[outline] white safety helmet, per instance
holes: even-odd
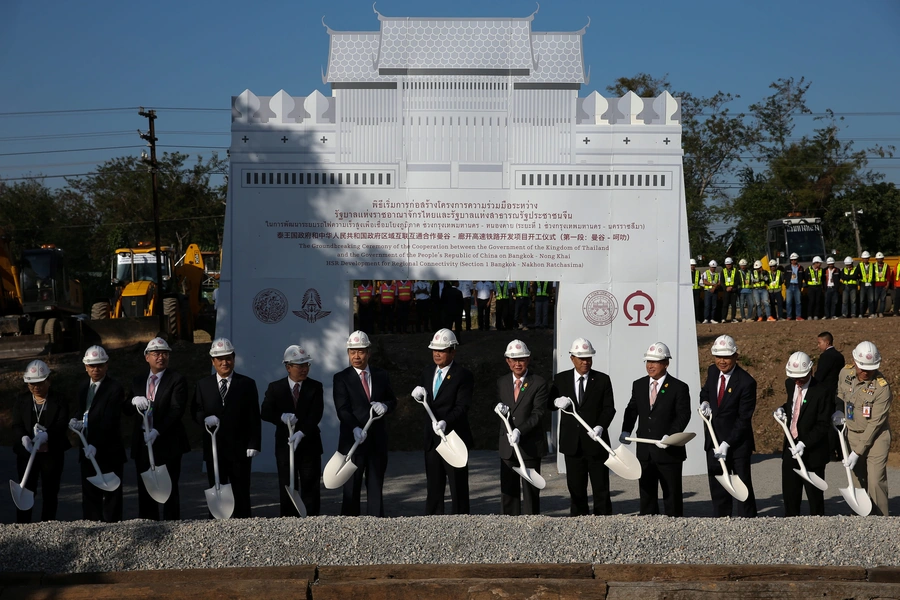
[[[775,259],[770,259],[768,264],[769,264],[770,269],[771,267],[775,267],[777,264],[777,260]]]
[[[435,333],[431,342],[428,347],[429,349],[436,350],[443,350],[456,347],[458,343],[456,336],[450,329],[444,328],[439,330]]]
[[[822,261],[821,257],[817,256],[815,256],[812,261],[813,264],[818,263],[822,263]]]
[[[300,365],[310,363],[312,362],[312,358],[303,348],[298,345],[290,345],[284,352],[283,360],[284,364],[296,364]]]
[[[510,358],[525,358],[530,357],[530,352],[526,344],[522,340],[515,339],[508,344],[505,353],[505,357]]]
[[[720,335],[715,341],[711,349],[711,353],[715,356],[727,357],[739,353],[734,339],[728,335]]]
[[[229,355],[234,353],[235,351],[233,344],[226,338],[216,338],[212,343],[209,352],[210,357],[220,357]]]
[[[95,345],[88,348],[85,353],[83,359],[83,364],[87,365],[102,364],[108,362],[109,358],[105,349],[97,345]]]
[[[581,358],[586,358],[595,354],[596,353],[590,341],[585,338],[578,338],[572,342],[569,352],[570,356],[573,356]]]
[[[871,371],[879,369],[881,364],[881,356],[876,346],[872,342],[864,341],[856,346],[852,353],[854,361],[861,370]]]
[[[812,371],[812,360],[806,353],[799,351],[793,353],[789,358],[786,365],[786,375],[790,378],[804,378]]]
[[[171,349],[164,338],[156,337],[149,342],[144,351],[145,355],[151,352],[160,351],[171,352]]]
[[[697,263],[695,259],[690,259],[690,265],[692,266],[696,266]]]
[[[753,268],[756,269],[760,269],[762,268],[762,264],[761,261],[757,260],[756,260],[753,265]]]
[[[350,334],[347,340],[347,349],[362,348],[370,348],[371,343],[367,334],[361,330],[357,330]]]
[[[648,361],[659,361],[671,359],[671,354],[666,344],[660,342],[656,342],[648,348],[648,350],[644,353],[643,360]]]
[[[861,255],[861,258],[865,259],[870,258],[871,254],[867,251],[863,251]]]
[[[792,260],[799,260],[799,255],[795,252],[793,253],[791,253],[789,259]]]
[[[739,266],[747,266],[748,264],[747,260],[745,259],[740,259],[739,262]]]
[[[733,259],[730,257],[726,257],[724,263],[725,265],[729,265],[733,264]]]
[[[849,266],[853,264],[853,259],[849,256],[844,259],[844,264]]]
[[[875,258],[878,259],[884,259],[885,257],[885,255],[881,252],[880,251],[876,253]]]
[[[37,383],[45,381],[50,376],[50,370],[47,364],[41,360],[34,360],[29,363],[25,369],[24,378],[24,383]]]
[[[709,267],[714,268],[716,268],[718,265],[716,261],[715,260],[711,260],[709,263]]]
[[[826,260],[826,264],[829,265],[833,265],[835,262],[834,258],[829,256]]]

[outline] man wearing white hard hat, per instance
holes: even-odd
[[[365,476],[367,497],[367,512],[369,516],[384,517],[384,507],[382,490],[388,459],[387,429],[384,416],[396,408],[396,399],[387,371],[370,365],[371,343],[367,333],[357,330],[350,334],[347,340],[347,349],[350,366],[333,376],[333,401],[340,424],[338,451],[346,456],[356,440],[360,444],[351,459],[358,468],[343,487],[342,516],[359,516],[360,510],[362,481]],[[382,417],[374,421],[367,432],[363,430],[370,416],[370,410]]]
[[[785,382],[787,401],[775,411],[774,416],[786,424],[794,444],[793,451],[787,439],[784,440],[782,456],[782,486],[786,517],[800,516],[802,495],[805,488],[811,516],[823,516],[825,511],[824,492],[796,473],[794,469],[798,468],[798,462],[794,457],[800,457],[808,471],[817,475],[824,480],[825,468],[829,460],[829,434],[831,430],[830,415],[833,409],[833,397],[829,392],[828,386],[817,381],[812,375],[812,360],[806,353],[797,351],[790,356],[785,367],[787,378]]]
[[[880,371],[881,355],[873,342],[863,341],[852,351],[853,363],[841,370],[838,381],[838,410],[832,416],[835,426],[847,423],[847,437],[850,453],[844,465],[853,471],[856,486],[866,489],[873,502],[872,514],[888,516],[888,485],[886,468],[891,439],[889,420],[892,398],[890,386]]]
[[[782,294],[784,279],[784,274],[782,270],[778,268],[777,260],[770,258],[769,263],[770,277],[767,287],[772,314],[776,319],[784,319],[786,315],[785,316],[784,298]]]
[[[422,409],[424,452],[427,496],[425,510],[426,515],[445,514],[445,488],[449,485],[451,500],[451,514],[466,514],[470,513],[468,474],[468,465],[458,468],[448,465],[436,450],[441,441],[440,432],[447,434],[455,431],[468,448],[472,448],[474,441],[468,420],[468,411],[471,404],[474,388],[474,379],[472,373],[455,361],[457,339],[451,330],[444,328],[435,333],[428,347],[432,352],[433,364],[426,367],[421,374],[418,386],[413,390],[412,395],[417,400],[425,399],[432,411],[436,420],[432,421]]]
[[[885,312],[887,291],[894,283],[894,273],[890,266],[884,262],[884,254],[880,251],[875,254],[876,262],[874,268],[875,313],[878,317],[883,317]]]
[[[661,342],[652,343],[643,356],[647,375],[634,381],[630,400],[625,410],[620,443],[631,444],[626,438],[631,436],[635,423],[639,420],[636,436],[641,438],[662,440],[657,446],[643,443],[637,445],[636,454],[641,464],[641,476],[639,480],[640,515],[659,514],[659,488],[662,490],[664,514],[671,517],[683,516],[682,468],[687,456],[684,446],[665,446],[665,438],[670,434],[683,432],[691,418],[690,394],[688,385],[668,373],[667,368],[672,357],[667,345]]]
[[[716,260],[710,260],[708,269],[703,272],[701,276],[701,285],[704,290],[704,318],[703,323],[717,323],[717,295],[720,284],[720,275],[716,270],[718,266]]]
[[[258,455],[261,447],[261,420],[257,386],[255,380],[234,371],[236,355],[232,342],[226,338],[218,338],[212,341],[209,353],[215,373],[201,379],[197,382],[192,411],[196,422],[202,427],[216,433],[216,439],[219,479],[221,484],[231,484],[235,502],[233,518],[251,518],[250,487],[252,458]],[[215,485],[211,435],[204,431],[203,440],[203,451],[207,469],[208,480],[211,487]]]
[[[860,275],[859,306],[859,317],[867,316],[870,318],[875,318],[875,309],[874,264],[870,262],[871,256],[868,251],[863,251],[860,257],[861,261],[858,267]]]
[[[707,455],[708,477],[714,517],[730,517],[733,511],[733,498],[714,476],[721,475],[720,459],[724,459],[729,472],[734,472],[747,486],[749,493],[747,500],[737,503],[737,517],[756,517],[757,510],[751,475],[751,457],[755,447],[752,419],[756,404],[757,383],[754,378],[737,364],[739,358],[738,349],[733,337],[721,334],[714,342],[711,351],[715,363],[709,367],[706,381],[700,391],[700,409],[711,422],[719,444],[718,448],[713,446],[712,439],[706,429],[704,446]]]
[[[570,516],[581,516],[590,514],[587,489],[590,480],[594,503],[593,515],[611,515],[612,509],[609,486],[609,471],[605,464],[608,454],[595,440],[598,435],[609,445],[608,429],[616,412],[612,384],[607,374],[592,369],[592,362],[595,351],[590,341],[584,338],[577,338],[571,345],[569,353],[573,368],[555,375],[550,395],[554,400],[552,410],[573,408],[593,430],[590,435],[574,417],[564,412],[560,412],[558,449],[565,457],[567,486],[571,497]]]
[[[546,380],[530,371],[530,351],[524,342],[517,339],[508,344],[505,353],[506,362],[511,372],[500,377],[497,381],[497,394],[500,402],[494,409],[507,412],[512,433],[507,433],[506,427],[501,423],[498,450],[501,460],[500,478],[501,488],[501,511],[503,515],[540,514],[540,490],[522,480],[512,467],[519,466],[511,444],[516,443],[521,451],[525,467],[540,471],[541,460],[548,450],[546,434],[543,424],[548,408],[548,386]]]
[[[823,291],[824,275],[824,271],[822,268],[822,260],[820,256],[815,256],[810,267],[807,271],[806,281],[807,285],[808,309],[808,317],[813,320],[819,320],[823,315],[822,309],[824,293]]]
[[[772,315],[769,299],[768,288],[770,277],[768,272],[762,268],[762,262],[758,260],[754,262],[753,269],[751,273],[751,285],[753,289],[753,302],[756,309],[756,320],[759,322],[777,320]]]
[[[21,481],[33,449],[36,445],[35,461],[23,488],[36,492],[39,479],[42,490],[41,522],[56,520],[60,485],[64,464],[64,453],[71,445],[66,435],[69,418],[69,402],[62,393],[51,389],[50,370],[47,364],[40,360],[33,360],[26,367],[23,379],[28,391],[16,400],[12,413],[12,430],[14,437],[13,451],[16,455],[17,477],[16,482]],[[31,523],[32,509],[24,510],[16,509],[16,523]]]
[[[736,323],[738,314],[737,303],[740,287],[738,279],[738,272],[731,257],[726,257],[721,275],[722,287],[723,293],[722,298],[721,319],[723,323],[731,322]]]
[[[86,478],[97,475],[89,458],[95,459],[102,473],[114,473],[122,480],[127,456],[122,438],[121,425],[122,415],[128,411],[124,387],[108,374],[109,358],[105,349],[100,346],[91,346],[86,351],[82,361],[89,379],[81,383],[76,393],[77,416],[70,421],[70,428],[81,430],[89,445],[78,453],[82,478],[82,497],[83,519],[106,522],[117,522],[122,520],[123,510],[123,485],[118,486],[113,492],[104,491],[90,483]]]
[[[312,358],[300,345],[291,345],[284,351],[283,362],[288,377],[271,382],[267,387],[261,409],[261,418],[275,425],[275,451],[280,499],[280,517],[300,516],[286,489],[290,482],[290,452],[294,452],[295,486],[299,485],[301,499],[306,508],[308,517],[320,515],[321,459],[323,448],[319,425],[323,416],[324,408],[323,383],[309,377]],[[294,426],[293,437],[289,432],[288,423]]]
[[[789,256],[790,262],[784,269],[785,293],[786,316],[787,320],[803,321],[801,303],[802,295],[802,291],[806,286],[806,269],[799,262],[799,255],[795,252]]]
[[[852,258],[848,256],[844,260],[844,266],[841,272],[840,280],[842,285],[842,316],[845,318],[855,318],[857,315],[857,298],[858,286],[860,278],[859,268],[855,266]]]
[[[179,485],[182,457],[184,453],[190,452],[190,445],[182,420],[189,403],[189,394],[187,381],[181,374],[168,367],[171,349],[164,339],[157,337],[150,341],[143,352],[150,371],[133,379],[131,389],[131,406],[126,405],[127,415],[136,413],[133,420],[131,456],[135,463],[137,474],[138,502],[138,519],[160,520],[159,505],[147,492],[141,474],[150,468],[147,444],[153,444],[154,460],[156,465],[166,465],[172,484],[172,491],[162,510],[162,520],[180,520],[180,494]],[[144,431],[142,412],[147,413],[149,420],[149,431]]]
[[[823,274],[824,302],[824,319],[837,319],[837,302],[839,298],[838,294],[841,277],[840,269],[835,264],[835,259],[830,256],[826,258],[826,267]]]

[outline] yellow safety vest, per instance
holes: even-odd
[[[879,272],[879,267],[876,262],[875,269],[875,282],[886,282],[886,275],[888,271],[888,267],[887,263],[882,263],[882,268]]]
[[[873,271],[872,267],[875,266],[870,263],[869,264],[861,263],[859,266],[862,279],[863,283],[871,283],[873,278]]]
[[[695,269],[692,273],[693,274],[692,279],[692,289],[696,290],[700,288],[700,272]]]
[[[854,285],[858,284],[858,280],[854,278],[852,279],[846,277],[855,271],[856,271],[855,267],[850,268],[846,267],[842,270],[843,275],[842,282],[846,284]]]
[[[706,286],[711,287],[719,283],[719,272],[713,272],[707,269],[706,274]]]
[[[508,286],[507,282],[503,281],[495,281],[495,298],[498,300],[504,300],[509,298],[508,290]]]
[[[768,285],[768,289],[771,291],[779,291],[782,286],[782,270],[775,270],[771,275],[772,279]]]
[[[808,285],[813,286],[817,286],[821,285],[822,281],[822,270],[810,268],[808,271]]]
[[[730,287],[734,285],[735,275],[736,270],[733,267],[730,272],[730,274],[728,268],[724,268],[722,273],[724,280],[724,284],[726,287]]]
[[[544,297],[549,296],[548,289],[550,282],[546,281],[540,281],[536,283],[536,296],[540,297]]]

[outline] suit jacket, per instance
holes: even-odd
[[[366,395],[358,374],[354,367],[350,366],[334,375],[333,380],[333,399],[340,425],[338,447],[339,452],[346,454],[354,443],[353,429],[357,427],[362,429],[368,420],[372,403],[381,402],[387,406],[389,414],[395,409],[397,400],[390,384],[388,373],[384,370],[369,365],[371,376],[371,401]],[[387,453],[386,415],[373,422],[367,432],[367,439],[359,448],[359,453],[370,452]]]
[[[89,444],[97,449],[96,460],[102,472],[108,472],[125,463],[127,459],[121,431],[121,419],[125,409],[125,390],[118,381],[107,375],[102,381],[96,391],[88,416],[87,423],[88,427],[85,436]],[[89,378],[79,386],[76,397],[77,409],[75,418],[83,417],[86,408],[88,391],[91,382]],[[80,463],[87,461],[84,453],[79,451],[78,454]],[[82,448],[82,443],[78,440],[75,447]]]
[[[797,424],[798,436],[797,441],[802,441],[805,445],[804,453],[802,458],[807,468],[812,470],[824,468],[829,461],[830,455],[828,435],[831,430],[831,415],[833,411],[834,404],[826,385],[818,382],[813,377],[801,406]],[[787,415],[787,425],[790,431],[792,420],[793,400],[796,387],[796,379],[788,378],[785,383],[787,396],[787,401],[782,407]],[[793,461],[786,438],[783,447],[783,458]]]
[[[450,366],[435,398],[433,391],[433,383],[436,365],[432,365],[424,369],[419,383],[427,392],[426,401],[438,421],[444,420],[448,424],[444,433],[456,432],[467,447],[472,448],[474,442],[467,415],[474,391],[474,378],[471,372],[454,361]],[[430,451],[437,447],[442,439],[433,432],[431,420],[423,409],[423,438],[425,451]]]
[[[734,367],[720,406],[717,400],[720,372],[714,364],[709,367],[706,381],[700,391],[700,402],[708,401],[712,411],[712,425],[719,443],[728,442],[730,456],[749,456],[755,449],[755,442],[752,427],[752,418],[756,404],[757,383],[753,377],[738,365]],[[705,450],[713,449],[709,431],[705,427]]]
[[[843,410],[843,403],[836,399],[839,373],[846,363],[843,355],[832,346],[831,346],[820,355],[814,377],[818,382],[824,384],[825,388],[831,392],[832,402],[838,409]]]
[[[46,429],[48,436],[47,451],[61,456],[71,445],[67,436],[69,418],[70,414],[68,400],[61,394],[50,389],[38,422]],[[14,405],[12,417],[12,429],[15,436],[12,447],[14,453],[27,458],[30,454],[21,443],[21,438],[26,435],[30,438],[34,438],[34,426],[38,421],[32,396],[29,392],[20,396]]]
[[[801,288],[806,287],[807,279],[807,275],[805,267],[802,265],[798,265],[797,283]],[[790,263],[783,268],[783,281],[786,286],[791,285],[792,269]]]
[[[157,384],[153,405],[153,422],[152,427],[158,431],[159,435],[153,445],[154,459],[159,464],[165,464],[167,460],[179,458],[183,454],[190,451],[190,444],[182,420],[189,403],[187,380],[174,369],[166,369],[162,377]],[[141,469],[148,464],[146,447],[143,436],[143,419],[129,400],[125,407],[126,414],[134,415],[132,431],[132,444],[131,455]],[[145,396],[149,371],[133,379],[131,396]]]
[[[261,425],[257,383],[251,378],[234,372],[224,402],[218,388],[217,376],[213,374],[201,379],[197,382],[193,408],[195,420],[204,428],[203,442],[204,460],[212,461],[212,436],[205,432],[204,419],[209,416],[217,416],[220,422],[216,433],[217,455],[234,461],[247,460],[246,450],[250,449],[261,450]]]
[[[451,286],[449,282],[445,282],[443,293],[441,299],[445,320],[454,321],[461,316],[464,308],[464,304],[462,292],[457,288]]]
[[[303,432],[304,436],[297,448],[295,455],[323,455],[323,448],[319,425],[324,413],[323,384],[315,379],[308,378],[302,383],[296,409],[294,406],[291,381],[286,377],[270,383],[265,393],[261,411],[261,418],[275,425],[275,454],[288,456],[288,427],[280,420],[283,413],[292,413],[298,418],[294,430]]]
[[[662,387],[658,392],[654,406],[650,408],[649,395],[650,377],[646,376],[634,381],[630,400],[624,412],[622,431],[634,432],[634,424],[639,417],[640,423],[636,432],[636,437],[659,439],[666,435],[685,431],[691,417],[689,386],[667,373]],[[636,447],[637,457],[641,460],[652,460],[657,463],[667,463],[682,462],[686,460],[686,449],[682,446],[673,446],[663,449],[650,444],[638,443]]]
[[[549,389],[545,379],[535,374],[529,368],[524,377],[518,400],[515,399],[513,387],[514,381],[512,373],[508,372],[497,380],[497,393],[500,400],[509,407],[509,426],[520,431],[520,440],[518,444],[524,459],[538,459],[547,454],[548,450],[545,428],[543,422],[548,410],[548,399]],[[501,422],[498,451],[502,459],[510,459],[515,455],[508,440],[506,426]]]
[[[608,429],[616,413],[612,385],[609,377],[604,373],[593,370],[588,371],[584,397],[581,406],[577,406],[577,393],[575,389],[574,368],[559,373],[555,376],[551,395],[554,399],[563,396],[571,398],[580,417],[592,427],[599,425],[603,427],[601,438],[609,445]],[[558,446],[561,452],[566,455],[575,455],[580,452],[587,456],[607,455],[601,445],[591,439],[582,425],[574,417],[561,412]],[[552,410],[557,410],[554,403]]]

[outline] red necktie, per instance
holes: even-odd
[[[720,383],[718,391],[717,400],[717,406],[720,405],[724,396],[726,383],[726,379],[724,374],[720,374]]]
[[[298,403],[300,390],[300,384],[295,382],[293,386],[292,392],[294,407],[296,409]]]
[[[360,371],[360,377],[362,385],[368,399],[371,401],[371,394],[365,371]]]

